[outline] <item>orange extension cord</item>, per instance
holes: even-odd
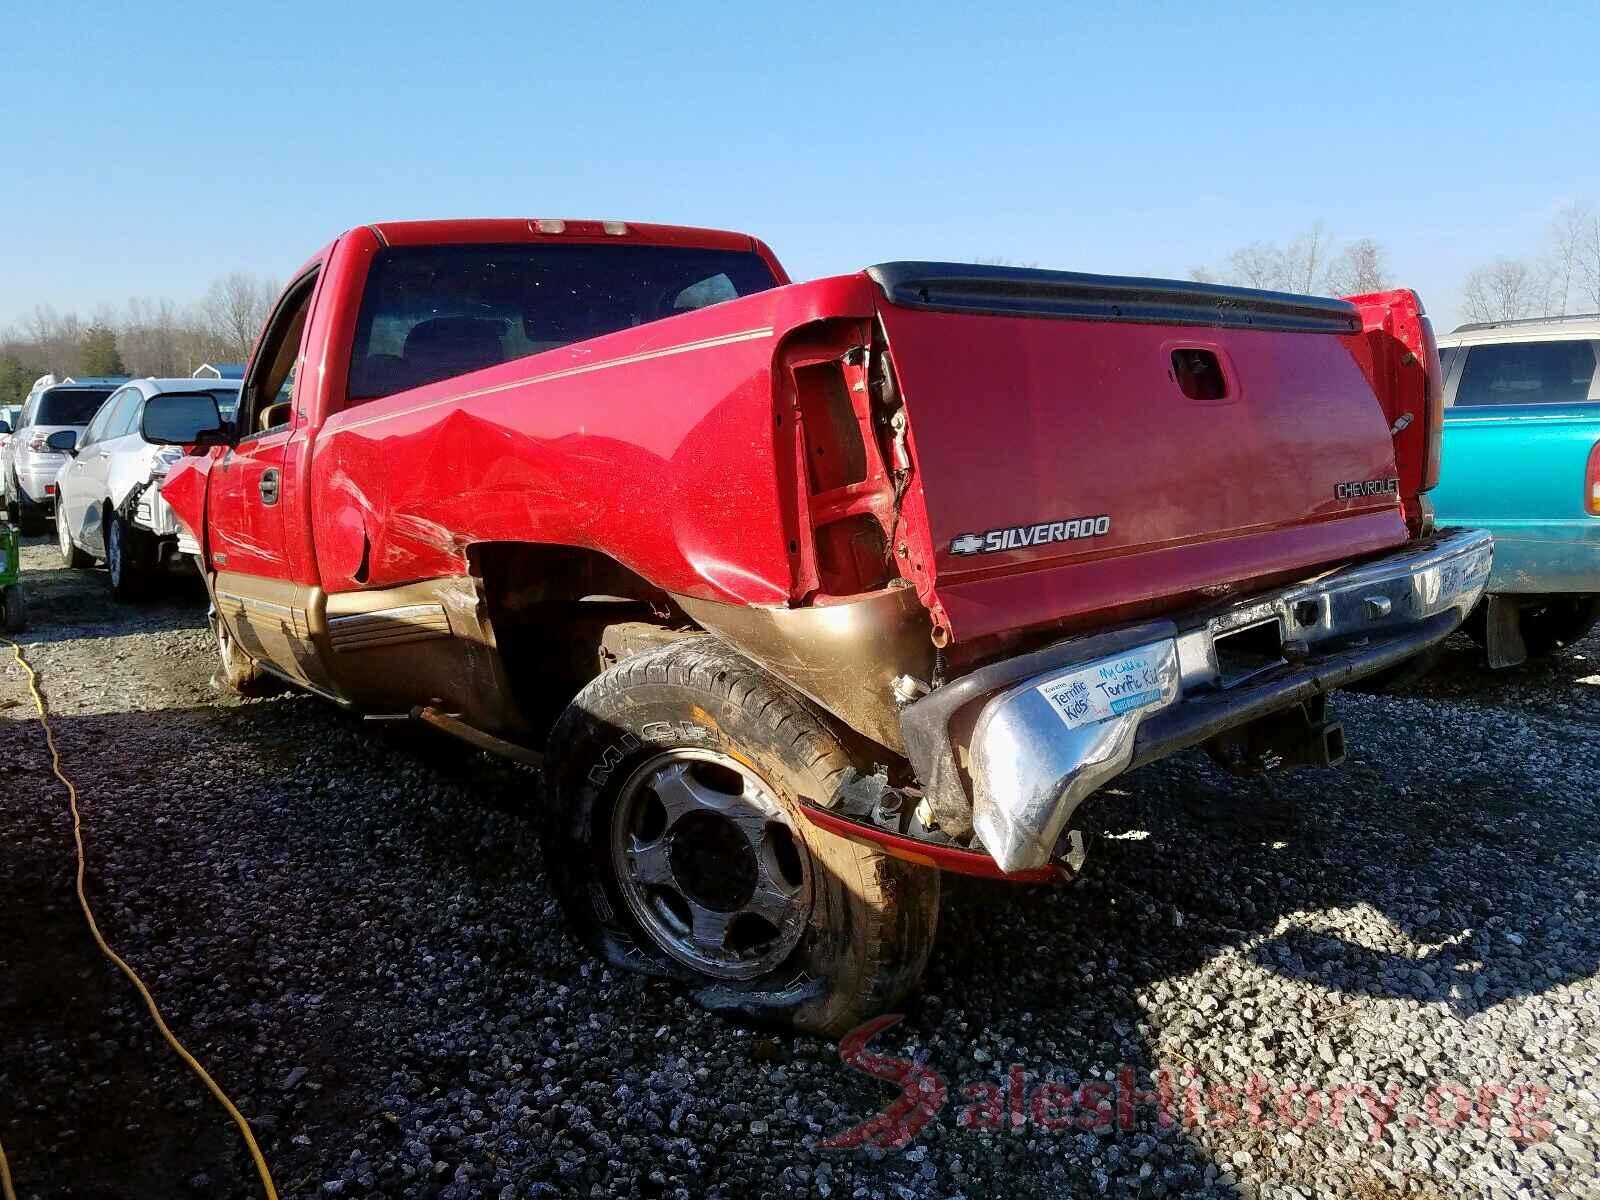
[[[84,891],[85,853],[76,787],[61,769],[60,756],[36,674],[23,655],[21,645],[8,638],[0,637],[0,641],[11,646],[16,660],[28,676],[29,686],[51,755],[53,773],[68,791],[77,856],[76,895],[93,939],[100,950],[132,983],[144,1001],[163,1039],[205,1085],[237,1125],[256,1168],[267,1200],[278,1200],[278,1195],[268,1167],[247,1120],[205,1069],[172,1033],[149,990],[134,969],[107,944],[99,929]],[[17,1200],[4,1150],[0,1146],[0,1192],[5,1200]]]

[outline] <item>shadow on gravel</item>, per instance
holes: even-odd
[[[1465,634],[1457,634],[1445,641],[1438,663],[1428,675],[1399,694],[1423,698],[1476,701],[1486,704],[1522,708],[1531,702],[1537,707],[1562,703],[1559,697],[1584,697],[1595,714],[1600,719],[1600,638],[1591,638],[1572,649],[1503,670],[1491,670],[1487,665],[1483,650]]]
[[[79,786],[88,858],[86,890],[105,937],[140,971],[179,1036],[249,1116],[284,1197],[313,1193],[333,1167],[303,1136],[305,1128],[357,1129],[375,1120],[377,1098],[399,1060],[393,1031],[418,1028],[416,992],[432,995],[429,1023],[476,1022],[476,1015],[444,1013],[430,975],[467,976],[547,974],[544,963],[521,952],[516,928],[485,929],[474,922],[500,897],[538,889],[538,848],[525,832],[527,778],[520,770],[415,733],[403,746],[314,698],[295,695],[254,702],[114,715],[51,715],[65,769]],[[36,721],[14,709],[0,714],[0,848],[0,1126],[20,1195],[167,1200],[178,1194],[250,1196],[256,1176],[236,1131],[215,1101],[160,1041],[135,991],[93,947],[73,893],[74,850],[67,804]],[[426,1056],[437,1083],[458,1083],[477,1060],[465,1044],[459,1053]],[[412,894],[369,882],[371,875],[403,863]]]
[[[20,580],[27,594],[28,629],[17,638],[25,645],[140,633],[159,633],[204,626],[207,603],[205,588],[198,576],[179,569],[150,578],[144,594],[135,602],[120,605],[111,599],[109,579],[103,566],[84,569],[24,570]],[[54,537],[32,536],[21,539],[21,546],[54,552]]]

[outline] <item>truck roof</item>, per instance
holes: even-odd
[[[388,245],[418,245],[542,241],[630,241],[638,243],[729,250],[756,250],[760,244],[749,234],[692,227],[609,220],[525,217],[521,218],[428,220],[381,222],[368,226]]]
[[[1438,337],[1439,345],[1446,346],[1523,341],[1569,340],[1576,338],[1600,337],[1600,312],[1565,316],[1550,316],[1490,322],[1468,323]]]

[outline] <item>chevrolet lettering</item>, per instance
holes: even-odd
[[[1397,477],[1339,482],[1335,484],[1335,497],[1340,501],[1379,496],[1398,495],[1399,481]]]

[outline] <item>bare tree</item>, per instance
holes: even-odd
[[[1571,311],[1600,311],[1600,214],[1583,200],[1574,200],[1565,206],[1552,221],[1547,234],[1545,264],[1548,275],[1551,311],[1564,315]]]
[[[1563,207],[1552,221],[1547,233],[1547,246],[1545,262],[1551,311],[1558,315],[1566,315],[1581,270],[1580,261],[1584,245],[1584,232],[1593,218],[1583,203],[1576,200]]]
[[[57,375],[81,372],[81,347],[84,325],[76,313],[59,314],[49,305],[38,305],[23,320],[21,341],[31,349],[35,361],[41,361],[48,371]]]
[[[232,361],[245,361],[279,291],[276,282],[264,280],[247,271],[236,271],[214,282],[208,291],[202,305],[205,322]]]
[[[1275,245],[1264,242],[1255,242],[1233,251],[1226,261],[1222,274],[1228,282],[1242,286],[1271,289],[1279,287],[1284,277],[1284,263],[1283,252]]]
[[[1387,252],[1381,244],[1369,237],[1362,237],[1348,244],[1328,265],[1324,278],[1324,291],[1335,296],[1352,296],[1385,290],[1391,286],[1388,275]]]
[[[1284,277],[1281,285],[1287,290],[1311,294],[1315,289],[1326,250],[1327,234],[1323,221],[1317,221],[1296,236],[1283,256]]]
[[[161,377],[187,375],[199,362],[189,362],[185,343],[197,332],[181,320],[171,301],[135,298],[129,301],[119,325],[119,341],[130,369],[134,374]]]
[[[1474,269],[1468,276],[1463,289],[1463,304],[1469,320],[1482,322],[1518,319],[1542,314],[1546,309],[1546,293],[1536,269],[1525,261],[1503,258],[1491,264]]]
[[[1582,289],[1582,298],[1585,305],[1590,311],[1600,312],[1600,215],[1591,219],[1583,233],[1582,248],[1579,258],[1579,272]]]
[[[1286,248],[1269,241],[1257,241],[1234,250],[1216,270],[1202,266],[1190,268],[1190,278],[1203,281],[1220,281],[1236,285],[1263,289],[1307,292],[1314,291],[1327,254],[1328,235],[1324,223],[1317,221],[1297,234]]]

